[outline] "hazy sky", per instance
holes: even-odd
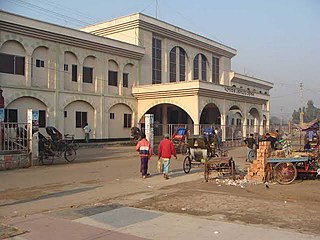
[[[205,36],[237,49],[238,55],[232,59],[232,69],[238,73],[250,75],[274,83],[274,88],[271,92],[271,115],[281,117],[291,116],[293,109],[297,109],[302,104],[299,87],[300,82],[304,84],[303,99],[304,106],[309,98],[314,100],[315,106],[320,107],[320,0],[197,0],[107,0],[101,1],[67,0],[0,0],[0,9],[53,23],[70,27],[77,28],[117,17],[139,12],[155,17],[172,24]]]

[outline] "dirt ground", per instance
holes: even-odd
[[[320,211],[320,181],[316,180],[297,181],[291,185],[267,184],[249,184],[243,187],[226,185],[222,180],[213,180],[207,183],[200,181],[195,181],[166,187],[161,190],[169,192],[145,200],[133,206],[153,210],[183,213],[193,215],[202,216],[208,219],[230,222],[259,225],[261,224],[277,228],[282,228],[304,233],[320,234],[320,223],[319,219]]]

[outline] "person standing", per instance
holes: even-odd
[[[256,146],[256,142],[254,138],[253,139],[253,134],[251,133],[248,139],[247,137],[245,140],[245,142],[247,146],[247,150],[246,161],[252,161],[251,157],[249,155],[252,150],[253,150],[254,146],[255,144]]]
[[[161,160],[162,166],[163,176],[166,180],[170,178],[168,176],[170,164],[172,154],[177,160],[176,151],[173,144],[169,139],[169,134],[164,134],[164,138],[160,143],[158,147],[158,160],[162,159]]]
[[[88,124],[87,122],[83,128],[85,133],[85,142],[88,143],[89,143],[89,140],[90,136],[89,138],[91,130],[91,129],[89,125]]]
[[[141,140],[137,143],[136,147],[136,151],[138,151],[140,155],[140,167],[141,177],[144,178],[145,178],[150,175],[147,171],[148,171],[148,162],[152,154],[152,150],[150,144],[146,138],[145,132],[144,134],[142,131],[141,136]]]

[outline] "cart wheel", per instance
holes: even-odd
[[[248,158],[249,162],[253,162],[254,159],[255,161],[256,157],[256,151],[254,150],[250,150],[250,152],[248,154]]]
[[[190,156],[186,156],[183,162],[183,169],[186,174],[188,174],[190,172],[191,168],[191,160]]]
[[[273,173],[274,171],[274,177],[276,181],[280,184],[289,184],[293,182],[296,179],[297,175],[297,170],[294,164],[289,162],[283,162],[281,163],[277,163],[274,168]]]
[[[204,178],[207,183],[209,179],[209,168],[207,163],[205,163]]]

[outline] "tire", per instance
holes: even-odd
[[[64,152],[64,157],[67,162],[72,162],[74,161],[76,157],[76,153],[75,149],[71,146],[67,146]]]
[[[254,159],[255,161],[256,158],[256,151],[254,150],[250,150],[250,152],[248,154],[248,161],[252,163]]]
[[[183,169],[186,174],[188,174],[190,172],[191,168],[191,160],[190,156],[186,156],[183,162]]]
[[[292,183],[296,178],[297,176],[297,170],[294,164],[289,162],[283,162],[281,163],[277,163],[274,168],[273,172],[275,180],[280,184],[284,185]]]
[[[205,163],[204,178],[206,183],[207,181],[208,183],[209,177],[209,167],[207,163]]]

